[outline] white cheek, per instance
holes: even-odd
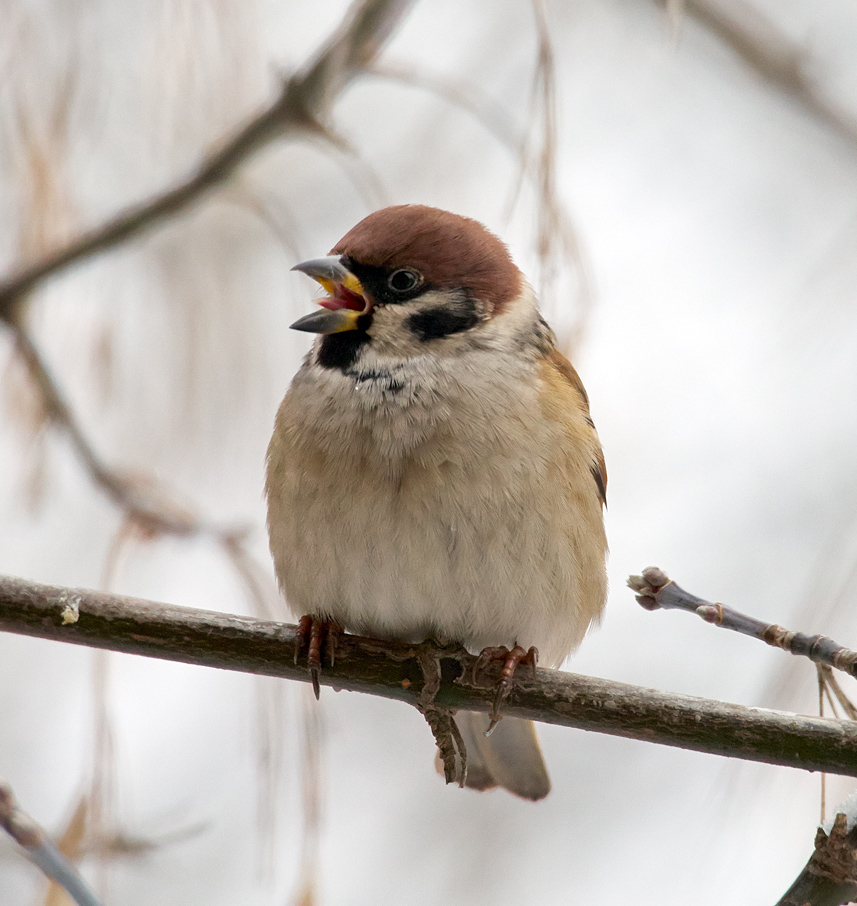
[[[378,356],[407,357],[424,353],[424,344],[414,334],[407,322],[417,309],[413,305],[406,304],[381,306],[374,311],[372,323],[367,332],[371,339],[372,351]]]
[[[371,338],[373,351],[377,356],[404,357],[429,354],[441,356],[457,355],[462,349],[472,345],[472,333],[467,330],[426,341],[413,331],[410,320],[415,314],[443,307],[455,305],[456,299],[450,297],[450,293],[435,290],[426,293],[411,301],[398,304],[379,306],[374,312],[372,325],[367,332]]]
[[[390,367],[420,357],[446,361],[448,366],[449,360],[474,351],[513,352],[519,348],[521,337],[532,334],[534,320],[538,317],[538,305],[533,290],[522,276],[519,296],[502,313],[469,329],[426,341],[413,330],[411,319],[417,313],[456,304],[447,292],[431,291],[411,301],[399,304],[381,305],[375,309],[371,326],[367,332],[372,342],[361,350],[360,359],[364,367]]]

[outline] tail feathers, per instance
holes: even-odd
[[[551,784],[538,741],[534,724],[530,721],[507,717],[502,719],[489,737],[484,736],[489,724],[489,715],[480,713],[460,712],[455,717],[467,750],[467,774],[465,785],[470,788],[484,790],[501,787],[518,796],[533,801],[544,798],[550,792]]]

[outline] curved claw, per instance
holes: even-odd
[[[487,648],[482,651],[474,664],[474,680],[480,670],[484,670],[492,661],[503,659],[503,665],[490,717],[490,723],[484,735],[489,736],[502,718],[501,709],[502,704],[512,691],[514,684],[514,676],[517,666],[522,663],[531,666],[534,680],[536,676],[536,667],[538,659],[538,650],[533,646],[527,651],[517,644],[510,650],[503,646],[495,648]]]
[[[307,666],[310,672],[312,685],[316,699],[320,699],[320,676],[323,664],[323,652],[327,652],[331,667],[334,665],[338,636],[342,629],[338,623],[309,615],[305,615],[299,621],[296,636],[294,664],[298,663],[301,653],[306,650]]]

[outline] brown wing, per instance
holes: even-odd
[[[594,424],[590,416],[588,395],[578,374],[567,358],[555,348],[545,354],[545,364],[554,374],[558,374],[573,390],[577,398],[579,408],[592,433],[591,444],[592,459],[590,470],[597,487],[599,499],[604,507],[606,504],[607,472],[603,454]]]

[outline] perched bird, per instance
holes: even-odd
[[[558,666],[600,616],[606,598],[605,466],[583,385],[539,311],[534,293],[501,241],[475,220],[419,204],[385,207],[362,220],[325,256],[294,267],[317,280],[327,292],[318,310],[294,323],[293,328],[319,334],[281,404],[269,448],[266,485],[270,546],[280,587],[310,640],[309,662],[317,685],[320,640],[326,622],[360,634],[397,640],[458,642],[489,660],[501,653],[508,679],[519,661]],[[528,799],[541,799],[551,787],[532,724],[506,717],[487,738],[487,715],[457,715],[468,749],[468,786],[484,789],[500,785]]]

